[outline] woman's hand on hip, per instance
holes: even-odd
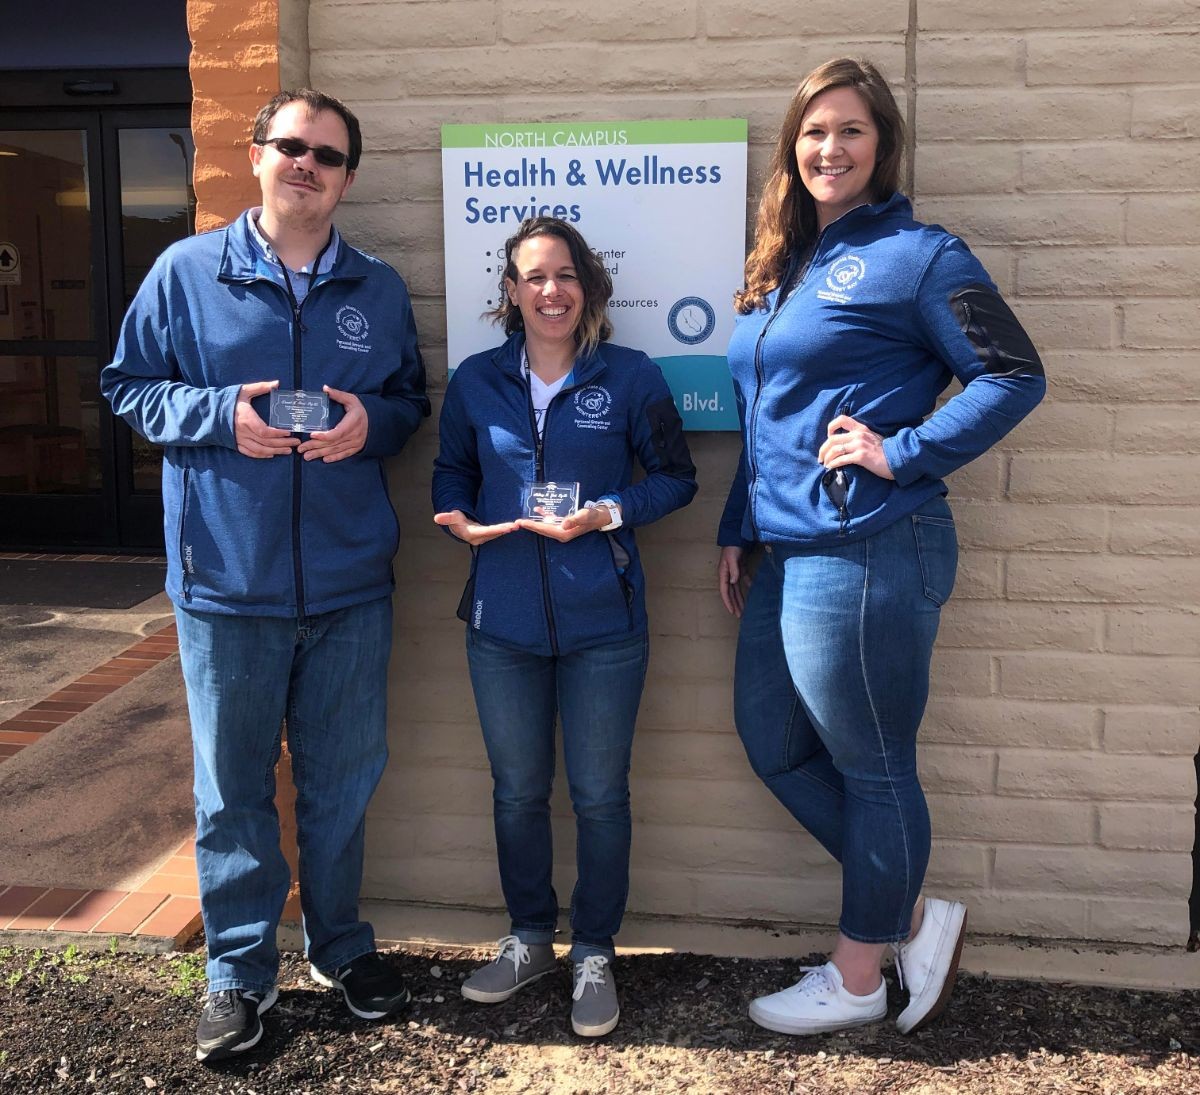
[[[728,612],[738,618],[742,617],[749,585],[749,577],[742,566],[744,552],[742,548],[737,546],[727,546],[722,548],[718,568],[718,586],[720,595]]]
[[[577,511],[564,518],[561,522],[549,521],[541,521],[525,518],[520,519],[515,523],[518,527],[561,542],[567,542],[587,533],[600,530],[612,522],[613,518],[607,506],[599,505],[592,508],[585,508]]]
[[[481,525],[470,522],[462,510],[456,510],[435,514],[434,519],[435,523],[448,528],[455,537],[473,546],[481,544],[516,530],[518,526],[516,521],[493,525]]]
[[[849,465],[858,465],[884,479],[893,480],[894,476],[887,462],[883,449],[883,438],[849,416],[839,414],[827,426],[828,437],[818,450],[818,459],[828,469]]]

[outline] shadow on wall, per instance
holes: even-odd
[[[1195,836],[1192,855],[1193,867],[1193,881],[1189,905],[1191,931],[1187,946],[1188,951],[1193,952],[1200,950],[1200,753],[1197,753],[1195,760],[1197,790]]]

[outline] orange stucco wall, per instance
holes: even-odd
[[[195,145],[194,185],[197,197],[196,231],[217,229],[235,218],[246,208],[259,203],[260,193],[247,159],[253,119],[259,107],[279,89],[278,0],[188,0],[188,25],[192,46],[190,72],[193,89],[192,128]],[[295,840],[295,793],[286,744],[277,771],[277,806],[280,816],[284,852],[296,879],[297,855]],[[294,884],[286,916],[299,916],[297,891]]]
[[[229,222],[247,207],[258,203],[259,190],[247,163],[247,152],[253,118],[259,107],[279,89],[278,0],[188,0],[188,25],[192,46],[190,69],[193,88],[192,129],[196,147],[194,183],[198,201],[197,231],[211,230]]]

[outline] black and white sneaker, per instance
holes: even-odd
[[[278,989],[274,987],[266,994],[257,991],[232,989],[209,993],[197,1027],[197,1061],[210,1062],[226,1059],[254,1047],[261,1039],[264,1030],[259,1016],[268,1010],[278,999]]]
[[[310,964],[310,976],[322,986],[341,989],[350,1012],[363,1019],[380,1019],[392,1015],[411,1001],[411,994],[398,973],[393,970],[376,951],[359,956],[329,975]]]

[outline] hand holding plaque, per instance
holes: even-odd
[[[270,393],[269,424],[273,428],[287,430],[293,433],[311,433],[326,430],[329,422],[330,404],[328,395],[324,391],[282,390],[275,389]]]

